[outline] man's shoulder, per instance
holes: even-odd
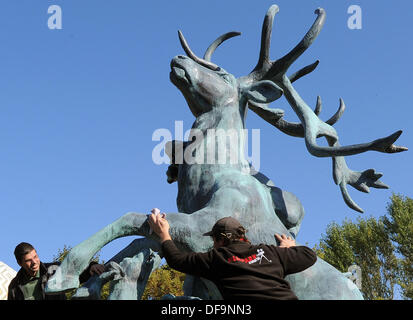
[[[265,253],[278,256],[277,251],[278,253],[279,248],[278,246],[271,244],[267,244],[261,243],[254,246],[256,250],[263,250]]]
[[[275,246],[262,243],[256,244],[252,244],[248,242],[236,242],[226,246],[222,247],[217,250],[219,253],[219,251],[223,252],[227,251],[232,252],[250,252],[260,250],[258,249],[274,250]]]
[[[9,287],[13,287],[20,283],[23,276],[24,276],[23,272],[25,271],[21,268],[20,268],[13,279],[10,281],[9,286]]]
[[[18,282],[19,276],[17,273],[16,275],[10,282],[8,286],[10,291],[10,288],[12,288],[16,286]]]

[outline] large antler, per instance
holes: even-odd
[[[324,23],[326,15],[324,9],[320,8],[315,11],[317,18],[302,40],[288,53],[280,59],[273,61],[269,60],[269,52],[272,27],[275,14],[279,11],[279,7],[273,4],[268,11],[264,20],[262,31],[260,55],[257,65],[249,75],[240,79],[241,83],[247,85],[259,80],[271,80],[283,89],[285,97],[299,118],[301,123],[293,123],[283,120],[284,111],[280,109],[270,109],[268,105],[249,102],[249,107],[261,117],[282,131],[293,136],[304,137],[308,151],[313,155],[319,157],[333,157],[333,175],[335,183],[339,184],[344,200],[349,207],[360,212],[364,212],[350,197],[345,186],[349,184],[358,190],[364,192],[369,192],[369,187],[384,188],[389,188],[378,179],[383,175],[371,169],[361,172],[351,171],[347,166],[343,156],[353,155],[371,150],[387,153],[393,153],[407,151],[406,147],[400,147],[393,144],[403,131],[398,131],[389,136],[366,143],[344,146],[340,146],[337,133],[332,126],[340,117],[345,109],[344,102],[340,98],[340,108],[332,118],[325,122],[318,117],[321,107],[321,101],[319,97],[315,111],[310,108],[299,95],[292,85],[294,81],[314,70],[318,64],[318,61],[300,70],[289,77],[285,75],[292,64],[314,41],[320,32]],[[316,141],[317,137],[326,137],[329,146],[319,146]]]
[[[235,32],[235,31],[224,34],[217,38],[207,49],[204,55],[203,59],[198,57],[190,48],[185,38],[180,30],[178,30],[179,39],[182,47],[189,57],[201,65],[209,69],[216,71],[222,69],[215,64],[211,62],[211,56],[218,46],[226,40],[241,34],[240,32]]]

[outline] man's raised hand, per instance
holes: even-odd
[[[296,246],[295,240],[291,237],[287,236],[283,234],[281,236],[277,234],[274,235],[277,241],[278,240],[279,242],[279,247],[284,247],[288,248],[289,247]]]
[[[170,227],[168,222],[166,219],[166,214],[164,213],[160,214],[160,210],[156,208],[155,208],[151,210],[152,214],[150,215],[148,220],[150,228],[160,237],[160,241],[161,243],[167,240],[171,240],[171,238],[169,234],[169,229]]]

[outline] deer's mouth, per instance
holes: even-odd
[[[182,83],[190,84],[190,78],[184,67],[180,65],[180,64],[173,60],[171,63],[171,68],[170,77],[173,83],[177,84],[178,83]]]
[[[173,76],[180,80],[182,80],[189,83],[189,80],[185,71],[185,70],[179,67],[172,67],[172,71],[171,72]]]

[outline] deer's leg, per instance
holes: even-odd
[[[145,287],[150,275],[159,265],[161,261],[159,255],[155,254],[149,249],[145,249],[136,255],[130,258],[125,258],[120,264],[120,266],[124,272],[125,276],[118,281],[111,283],[110,290],[110,294],[107,300],[140,300],[143,294]]]
[[[50,294],[70,290],[79,286],[79,276],[81,272],[86,269],[92,258],[103,246],[115,239],[126,236],[135,235],[139,235],[144,236],[149,235],[149,226],[146,222],[147,217],[143,214],[132,214],[130,213],[123,216],[111,224],[105,227],[83,242],[72,248],[55,273],[49,280],[46,286],[45,291]]]
[[[63,292],[75,288],[79,287],[79,276],[87,267],[94,255],[103,247],[110,242],[118,238],[133,235],[142,236],[156,240],[157,238],[156,234],[150,234],[150,228],[148,223],[146,214],[128,213],[123,216],[111,224],[102,229],[89,238],[72,248],[55,273],[49,280],[45,289],[48,294]],[[168,214],[167,218],[171,226],[170,233],[173,239],[177,241],[177,244],[189,242],[186,249],[191,248],[202,249],[199,244],[199,240],[197,236],[209,230],[200,230],[212,225],[214,217],[206,214],[209,209],[203,209],[190,215],[181,213],[175,214]],[[190,241],[187,237],[191,237]]]

